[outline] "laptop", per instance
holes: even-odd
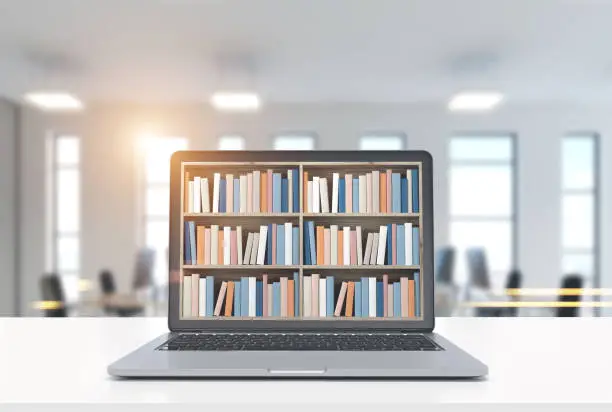
[[[108,374],[119,377],[147,377],[406,378],[472,378],[487,375],[488,367],[434,331],[434,301],[433,182],[432,157],[425,151],[187,151],[175,153],[171,160],[170,192],[168,332],[108,366]]]

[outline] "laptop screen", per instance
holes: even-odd
[[[321,320],[423,321],[422,235],[422,163],[417,161],[403,162],[301,162],[184,162],[181,166],[181,248],[179,313],[181,320],[225,319],[244,320]]]

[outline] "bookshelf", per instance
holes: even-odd
[[[330,205],[332,201],[332,182],[334,173],[357,176],[375,171],[401,173],[414,169],[418,171],[418,187],[422,188],[422,166],[420,162],[250,162],[184,162],[181,167],[182,176],[181,195],[182,212],[180,222],[181,240],[180,251],[181,260],[180,271],[180,282],[183,286],[183,277],[195,274],[215,276],[215,286],[225,280],[240,280],[240,276],[259,276],[265,272],[270,282],[286,277],[290,279],[296,273],[299,287],[298,306],[299,313],[295,317],[277,316],[248,316],[214,317],[215,319],[286,320],[335,320],[404,321],[409,320],[422,321],[424,306],[422,297],[424,288],[422,264],[423,258],[423,231],[418,231],[418,260],[421,264],[413,265],[305,265],[304,246],[305,222],[312,221],[316,225],[361,227],[364,232],[363,237],[362,254],[365,249],[366,233],[373,232],[383,225],[408,223],[418,228],[422,228],[422,214],[418,212],[392,212],[386,213],[375,211],[356,213],[313,213],[305,210],[305,171],[311,180],[313,175],[327,179]],[[417,299],[420,316],[400,317],[366,317],[342,316],[324,317],[302,316],[304,309],[304,277],[319,273],[322,278],[332,274],[338,282],[353,280],[357,282],[362,277],[375,277],[380,280],[385,273],[390,281],[399,281],[400,277],[412,276],[419,271],[418,284],[420,295]],[[215,264],[185,264],[184,259],[185,222],[193,222],[197,225],[241,226],[244,232],[256,232],[261,225],[289,223],[298,229],[298,263],[290,265],[268,265],[246,264],[229,265]],[[262,172],[269,170],[286,174],[289,169],[298,171],[298,204],[297,211],[272,213],[267,211],[221,212],[191,212],[187,210],[187,183],[195,176],[206,178],[212,183],[214,173],[220,173],[222,177],[229,175],[236,177],[257,171]],[[182,320],[203,319],[205,317],[181,316]],[[422,205],[422,191],[418,190],[419,205]],[[213,201],[213,188],[210,184],[210,201]],[[243,234],[243,244],[247,236]],[[181,285],[181,302],[183,294]]]

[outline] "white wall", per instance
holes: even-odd
[[[139,191],[134,152],[136,137],[144,132],[189,137],[191,149],[216,149],[216,138],[223,133],[240,134],[246,137],[247,149],[270,149],[273,134],[291,131],[315,132],[318,136],[317,149],[357,149],[359,137],[368,132],[404,132],[408,137],[409,149],[428,149],[434,157],[435,189],[435,240],[437,245],[448,244],[448,216],[447,151],[448,137],[459,132],[490,133],[511,132],[518,136],[518,266],[523,270],[526,287],[555,287],[561,275],[560,202],[560,138],[566,133],[576,131],[594,131],[601,135],[602,176],[601,259],[604,286],[612,286],[612,257],[605,253],[612,245],[612,216],[605,211],[612,210],[612,148],[612,123],[607,108],[594,108],[542,105],[517,107],[507,106],[491,114],[471,115],[453,115],[440,105],[382,104],[349,104],[271,104],[258,114],[217,115],[204,105],[189,105],[166,107],[140,107],[129,105],[96,105],[79,115],[45,116],[27,109],[23,114],[22,199],[24,205],[22,247],[27,245],[30,252],[21,261],[24,279],[23,309],[27,309],[27,302],[37,298],[37,280],[44,269],[44,246],[40,232],[44,226],[44,137],[46,130],[82,136],[83,142],[83,200],[82,277],[95,279],[100,268],[110,268],[120,277],[120,289],[127,290],[131,282],[134,249],[139,244],[137,198]]]

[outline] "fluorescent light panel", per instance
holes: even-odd
[[[25,94],[24,99],[31,104],[43,110],[52,111],[75,111],[82,110],[84,106],[82,102],[76,97],[68,93],[60,92],[33,92]]]
[[[448,104],[449,111],[485,111],[492,110],[501,103],[504,97],[502,93],[496,92],[463,92],[455,95],[451,98]]]
[[[258,95],[254,93],[244,92],[217,92],[212,95],[211,100],[212,106],[218,110],[225,111],[255,111],[259,109],[260,105],[260,100]]]

